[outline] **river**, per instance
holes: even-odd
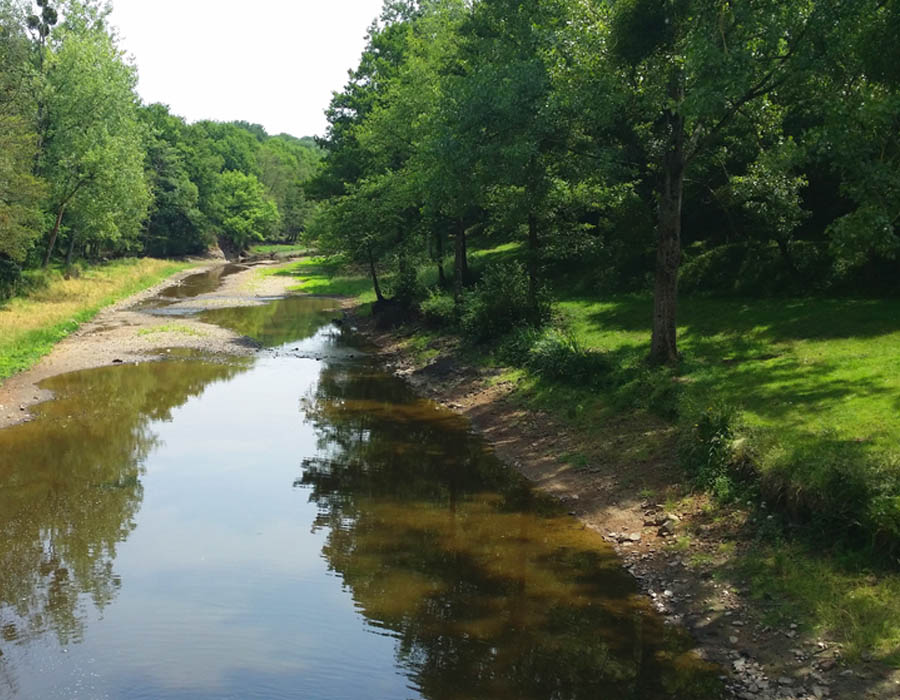
[[[204,312],[204,318],[253,337],[267,348],[250,359],[224,360],[171,351],[165,361],[102,368],[55,377],[45,383],[57,398],[37,408],[37,420],[0,431],[0,699],[103,698],[137,700],[413,698],[444,699],[709,698],[718,696],[717,671],[692,655],[690,638],[654,613],[607,544],[503,466],[463,419],[413,394],[405,384],[385,373],[349,328],[333,324],[334,303],[296,296],[262,306]]]

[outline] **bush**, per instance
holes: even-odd
[[[557,329],[549,329],[543,333],[538,335],[527,352],[524,364],[534,372],[546,378],[581,386],[597,386],[608,377],[609,367],[605,357],[600,353],[588,351],[582,348],[574,337]]]
[[[401,305],[408,308],[413,308],[416,301],[422,298],[424,290],[418,280],[416,268],[407,261],[403,261],[399,266],[398,272],[391,281],[389,293],[391,297]]]
[[[550,304],[545,294],[540,293],[536,309],[530,305],[528,297],[528,278],[523,266],[517,262],[488,265],[478,285],[464,297],[461,323],[464,334],[473,340],[480,341],[495,339],[519,327],[541,325],[549,318]]]
[[[419,309],[427,323],[440,327],[453,327],[457,325],[459,321],[459,309],[452,295],[432,290],[427,298],[420,303]]]
[[[15,294],[18,288],[22,273],[21,267],[12,260],[4,256],[0,256],[0,299],[4,299],[9,298]]]
[[[679,458],[682,465],[692,476],[697,485],[711,491],[720,499],[726,501],[733,499],[739,489],[739,483],[744,477],[752,459],[748,447],[748,437],[740,437],[744,427],[737,409],[729,404],[718,402],[698,412],[687,411],[685,421],[679,437]]]

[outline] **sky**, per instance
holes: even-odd
[[[133,58],[139,73],[138,92],[146,103],[161,102],[169,105],[172,112],[189,120],[212,119],[221,121],[242,120],[263,125],[270,134],[288,133],[298,137],[324,134],[326,126],[324,113],[333,92],[342,88],[347,80],[347,71],[358,66],[368,26],[381,10],[381,0],[160,0],[113,0],[111,22],[120,32],[120,47]]]

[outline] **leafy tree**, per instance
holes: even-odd
[[[632,94],[635,108],[632,115],[635,131],[641,138],[656,183],[657,213],[657,243],[651,359],[667,364],[677,360],[676,319],[678,269],[681,261],[682,211],[685,178],[692,166],[719,143],[724,131],[738,122],[743,131],[776,141],[783,124],[767,118],[766,107],[778,91],[800,80],[817,65],[816,39],[827,35],[826,28],[846,16],[853,3],[839,2],[825,4],[800,2],[709,3],[689,0],[624,0],[610,4],[608,19],[602,16],[596,26],[599,32],[608,28],[608,65]]]
[[[44,192],[43,183],[31,173],[38,151],[37,137],[31,118],[35,105],[27,86],[29,79],[29,42],[22,28],[21,17],[17,15],[15,6],[3,2],[0,6],[0,102],[0,263],[9,271],[14,270],[12,263],[22,263],[32,246],[42,222],[40,204]]]
[[[275,204],[266,194],[262,185],[255,176],[236,171],[225,171],[219,178],[212,205],[213,213],[212,220],[220,236],[237,251],[244,251],[251,242],[263,240],[277,228],[279,221],[279,213]]]
[[[79,227],[70,227],[67,259],[70,263],[79,238],[118,251],[135,247],[149,202],[149,192],[144,176],[143,128],[137,118],[134,68],[126,63],[103,23],[104,17],[72,3],[54,49],[48,58],[46,98],[47,128],[40,169],[50,188],[49,209],[54,221],[47,244],[43,265],[49,264],[67,212],[72,223],[77,219]],[[85,10],[84,14],[72,14],[80,8]]]
[[[147,163],[153,200],[145,227],[144,249],[152,255],[171,256],[202,253],[212,240],[210,224],[199,208],[199,190],[191,180],[184,156],[184,122],[180,118],[172,116],[164,105],[155,104],[141,110],[141,118],[148,128]]]

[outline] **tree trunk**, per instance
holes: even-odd
[[[527,257],[528,273],[528,301],[529,307],[533,310],[537,310],[538,265],[539,245],[537,216],[531,211],[528,216],[528,253]]]
[[[446,289],[447,281],[443,263],[444,254],[443,237],[440,231],[435,237],[436,252],[435,250],[439,286]]]
[[[67,279],[68,279],[70,272],[77,237],[74,229],[71,234],[68,248],[65,261],[65,266],[66,270],[65,274]]]
[[[465,282],[468,275],[467,257],[466,250],[466,239],[464,222],[460,218],[457,222],[455,237],[455,259],[454,263],[455,281],[454,293],[457,301],[461,301],[463,288]]]
[[[781,255],[789,271],[795,280],[801,281],[801,275],[799,270],[796,265],[787,242],[786,240],[779,236],[775,239]]]
[[[371,248],[370,246],[367,250],[370,269],[370,272],[377,301],[381,302],[385,300],[381,290],[377,276],[375,262]]]
[[[654,298],[654,310],[650,360],[658,364],[674,364],[678,358],[676,338],[676,320],[678,271],[681,260],[681,220],[685,162],[684,117],[677,112],[668,112],[669,148],[663,160],[663,169],[658,202],[657,249]],[[674,80],[670,95],[679,105],[683,94],[680,76]]]
[[[59,206],[54,226],[51,231],[50,238],[43,263],[43,267],[46,268],[50,261],[56,242],[61,225],[61,223],[66,207],[65,203]]]
[[[470,280],[470,276],[468,262],[468,255],[467,251],[468,245],[468,239],[464,223],[460,222],[462,253],[461,263],[463,284],[467,284]]]

